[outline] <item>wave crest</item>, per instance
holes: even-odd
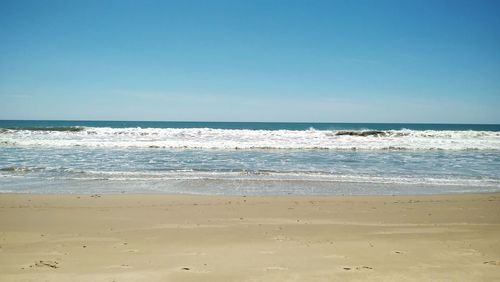
[[[382,131],[374,130],[263,130],[196,128],[113,128],[91,127],[59,127],[55,128],[0,129],[0,146],[22,146],[67,147],[75,146],[88,147],[133,148],[166,148],[189,149],[259,149],[263,150],[280,149],[315,149],[338,150],[500,150],[500,132],[494,131],[459,131],[411,130],[407,129]]]
[[[52,132],[50,131],[57,132],[77,132],[84,131],[86,127],[76,126],[68,126],[66,127],[33,127],[13,128],[0,128],[0,133],[7,133],[13,131],[43,131]]]

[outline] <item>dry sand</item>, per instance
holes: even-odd
[[[164,195],[30,195],[2,194],[0,198],[0,281],[345,281],[500,281],[500,194],[416,196],[338,197],[232,197]]]

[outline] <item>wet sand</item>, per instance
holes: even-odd
[[[0,281],[346,281],[500,281],[500,194],[439,195],[431,196],[242,197],[166,195],[58,195],[0,194]]]

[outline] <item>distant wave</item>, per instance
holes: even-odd
[[[136,148],[213,149],[313,149],[340,150],[500,150],[500,131],[490,131],[412,130],[407,129],[378,131],[374,130],[263,130],[197,128],[115,128],[93,127],[39,127],[41,128],[5,129],[0,129],[0,146],[19,146],[66,147],[78,146],[83,147]]]
[[[85,130],[85,127],[77,126],[67,126],[65,127],[32,127],[12,128],[0,128],[0,133],[5,133],[11,131],[46,131],[51,132],[49,131],[62,132],[79,132]]]

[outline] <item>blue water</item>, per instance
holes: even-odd
[[[277,122],[200,122],[178,121],[65,121],[57,120],[53,121],[41,120],[0,120],[0,128],[19,128],[42,127],[69,127],[74,126],[97,127],[126,128],[136,127],[147,128],[203,128],[226,129],[276,130],[306,130],[312,128],[319,130],[355,130],[362,129],[385,130],[397,130],[401,129],[422,130],[464,130],[487,131],[500,131],[500,124],[430,124],[426,123],[422,124],[416,123],[309,123]]]
[[[500,125],[431,124],[317,123],[250,123],[228,122],[145,122],[123,121],[4,121],[0,122],[0,192],[42,193],[176,193],[240,195],[328,195],[351,194],[428,194],[500,191]]]

